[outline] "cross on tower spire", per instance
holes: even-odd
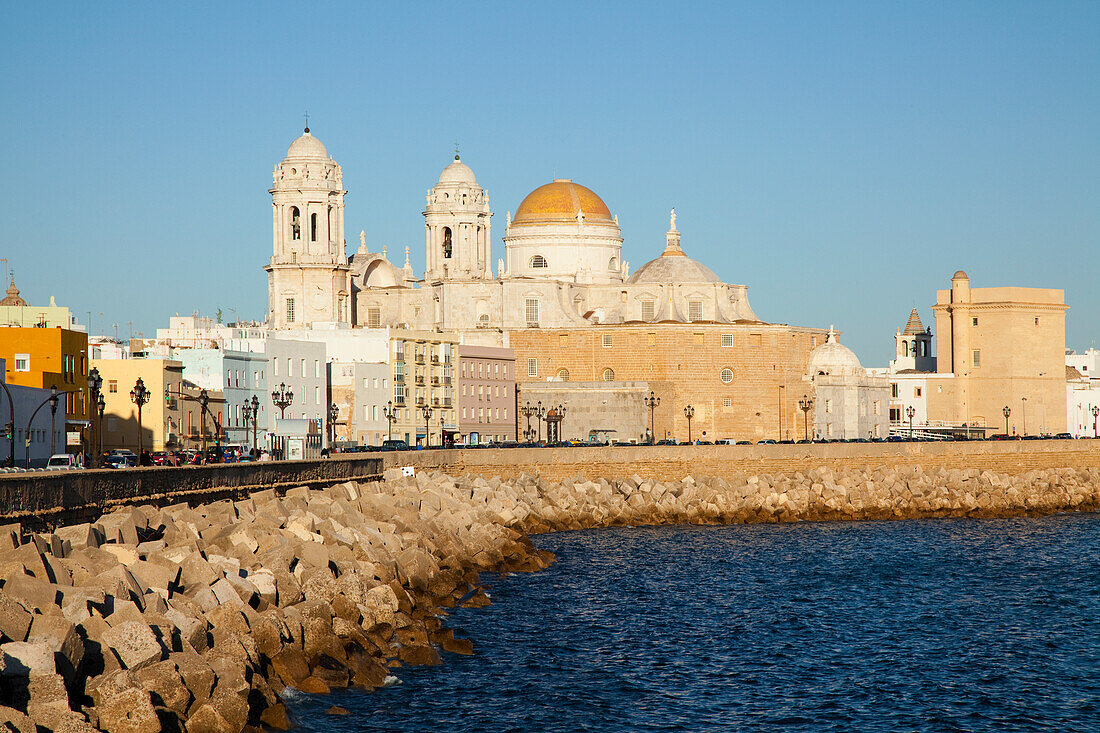
[[[454,148],[455,156],[455,160],[459,160],[460,159],[459,150],[459,144],[457,140],[455,143],[455,150]]]
[[[304,114],[305,123],[304,132],[308,133],[310,132],[309,123],[309,114],[307,110]]]

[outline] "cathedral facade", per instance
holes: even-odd
[[[490,195],[478,184],[474,173],[456,154],[427,195],[424,211],[426,268],[421,278],[412,271],[407,247],[403,267],[391,262],[387,251],[369,252],[362,233],[357,253],[345,256],[343,196],[340,167],[308,130],[291,144],[285,159],[275,168],[273,189],[273,255],[269,265],[269,329],[306,328],[318,323],[357,328],[393,327],[458,332],[468,344],[508,346],[510,333],[531,329],[563,329],[647,323],[759,324],[748,302],[746,286],[724,283],[708,268],[685,254],[673,211],[664,252],[632,273],[622,257],[623,242],[617,218],[595,192],[569,179],[558,179],[534,189],[505,220],[504,257],[492,263]]]

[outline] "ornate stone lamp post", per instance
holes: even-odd
[[[330,403],[328,411],[328,425],[329,441],[330,447],[333,442],[335,442],[335,428],[337,420],[339,416],[339,407],[334,403]]]
[[[911,405],[906,408],[905,414],[908,418],[909,424],[909,438],[911,442],[913,438],[913,419],[915,412],[915,408]]]
[[[1100,406],[1093,405],[1091,409],[1091,413],[1094,418],[1094,440],[1097,436],[1097,426],[1098,416],[1100,416]]]
[[[551,408],[546,414],[545,418],[547,425],[547,442],[552,444],[555,443],[560,443],[560,424],[564,417],[566,409],[560,405],[556,408]]]
[[[143,453],[142,416],[142,407],[149,401],[150,393],[145,386],[142,378],[139,376],[130,394],[132,401],[137,405],[138,415],[138,448],[139,466],[140,464],[140,459]]]
[[[397,420],[397,416],[393,406],[392,400],[388,402],[388,406],[383,408],[383,414],[387,421],[388,425],[388,433],[387,440],[392,440],[392,431],[394,422]]]
[[[50,430],[51,436],[54,436],[54,422],[59,396],[56,386],[51,386],[51,396],[46,398],[32,413],[25,432],[25,460],[26,468],[30,468],[30,455],[31,432],[34,419],[40,409],[48,403],[51,405],[51,421]],[[51,456],[53,452],[54,444],[53,437],[51,437]]]
[[[280,409],[280,420],[285,418],[285,409],[292,404],[293,398],[293,390],[287,389],[285,383],[281,383],[278,389],[272,391],[272,399],[274,406]]]
[[[93,367],[88,374],[87,381],[90,398],[89,404],[91,413],[89,423],[90,427],[89,434],[89,451],[92,455],[89,463],[90,467],[96,467],[99,460],[100,447],[102,443],[102,420],[105,404],[101,389],[103,381],[97,367]],[[99,420],[97,425],[95,418],[95,409],[99,406]]]
[[[649,442],[651,445],[655,443],[654,413],[655,409],[660,403],[660,398],[651,390],[650,394],[643,399],[645,406],[649,408],[650,414],[650,437]]]
[[[684,413],[687,419],[688,433],[688,444],[692,444],[692,439],[691,422],[693,417],[695,413],[693,406],[689,404],[684,409]]]
[[[1006,439],[1009,434],[1009,417],[1011,413],[1011,409],[1007,406],[1003,406],[1002,413],[1004,415],[1006,428],[1005,433]]]
[[[808,412],[812,409],[814,402],[812,398],[809,398],[806,394],[799,400],[798,404],[799,408],[804,412],[804,440],[809,440],[808,435]]]
[[[425,422],[425,440],[424,447],[426,448],[430,446],[430,435],[429,422],[433,412],[431,406],[426,402],[420,406]]]

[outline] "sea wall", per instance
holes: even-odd
[[[514,478],[526,474],[557,481],[580,474],[592,478],[612,479],[636,473],[657,480],[675,480],[694,473],[727,478],[745,473],[781,473],[803,471],[823,466],[835,469],[874,469],[879,467],[922,466],[925,470],[974,468],[1015,475],[1038,469],[1070,467],[1100,467],[1100,440],[1033,440],[1025,441],[994,441],[895,443],[846,443],[730,446],[726,445],[634,446],[440,450],[381,453],[385,468],[410,465],[426,470],[437,469],[454,475],[471,474],[486,477]]]
[[[918,465],[870,469],[817,467],[804,472],[689,475],[673,481],[637,476],[553,481],[525,474],[512,480],[422,472],[410,478],[391,468],[384,481],[261,491],[245,498],[202,505],[143,506],[119,508],[95,521],[36,534],[15,523],[0,528],[0,728],[31,732],[36,726],[57,731],[240,731],[262,725],[283,730],[293,724],[279,694],[288,686],[315,693],[346,686],[382,687],[407,664],[440,664],[440,651],[469,654],[473,648],[442,625],[446,607],[487,604],[477,573],[488,570],[538,570],[554,559],[533,547],[527,533],[632,524],[782,522],[806,520],[1011,516],[1100,509],[1100,468],[1045,469],[1013,475],[975,469],[926,469]]]

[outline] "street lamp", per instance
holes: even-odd
[[[339,407],[331,402],[328,411],[328,427],[330,448],[333,442],[335,442],[335,425],[339,415]]]
[[[142,408],[149,400],[151,393],[147,390],[141,377],[139,377],[136,382],[130,394],[132,401],[137,405],[138,413],[138,445],[139,449],[138,454],[140,466],[140,459],[143,454],[142,413]]]
[[[529,400],[520,410],[521,414],[526,418],[526,427],[524,431],[524,442],[531,442],[534,436],[534,432],[531,426],[531,417],[536,414],[536,409],[531,406]]]
[[[654,415],[655,408],[660,404],[660,397],[656,396],[652,389],[648,396],[643,399],[644,405],[650,409],[650,444],[652,445],[655,440]]]
[[[257,450],[257,425],[259,406],[259,399],[253,394],[251,401],[246,400],[242,408],[242,413],[247,429],[247,423],[251,420],[253,429],[253,455]]]
[[[1100,414],[1100,406],[1093,405],[1090,411],[1094,418],[1094,440],[1097,436],[1097,419]]]
[[[426,448],[430,446],[430,442],[429,421],[433,412],[431,406],[426,402],[420,406],[420,408],[424,416],[425,424],[425,440],[424,447]]]
[[[30,469],[30,454],[31,432],[34,419],[40,409],[48,403],[51,405],[51,423],[50,428],[51,436],[54,436],[54,422],[59,396],[56,386],[51,386],[51,395],[41,402],[32,413],[25,432],[25,455],[26,467]],[[53,440],[51,437],[51,456],[53,449]]]
[[[1011,413],[1011,409],[1007,405],[1003,407],[1002,412],[1005,418],[1006,429],[1005,430],[1005,437],[1007,438],[1009,434],[1009,417]]]
[[[11,393],[5,380],[0,380],[0,386],[2,386],[8,398],[9,404],[9,423],[4,427],[8,435],[10,444],[10,455],[8,461],[10,467],[15,467],[15,434],[14,403]]]
[[[808,413],[812,408],[814,403],[812,398],[810,398],[805,394],[802,399],[799,400],[798,405],[800,409],[804,412],[804,440],[808,440]]]
[[[388,407],[383,407],[383,414],[388,423],[388,436],[387,440],[392,440],[392,433],[393,423],[398,419],[395,411],[393,408],[393,404],[392,400],[388,402]]]
[[[1023,436],[1027,436],[1026,429],[1026,406],[1027,398],[1022,396],[1021,401],[1022,405],[1021,422],[1021,432]]]
[[[546,408],[542,407],[541,401],[538,401],[536,407],[533,412],[538,427],[537,430],[537,442],[542,443],[542,422],[543,418],[546,414]]]
[[[778,389],[779,393],[778,414],[778,431],[777,440],[784,440],[783,431],[783,417],[784,393],[785,385],[780,384]]]
[[[200,405],[200,416],[201,458],[201,462],[206,462],[206,430],[205,428],[206,414],[208,410],[209,396],[206,389],[201,389],[198,400]]]
[[[103,430],[102,417],[105,406],[101,390],[103,381],[97,367],[93,367],[89,372],[87,377],[92,415],[90,415],[90,443],[89,450],[91,454],[91,460],[88,465],[95,467],[98,462]],[[100,418],[97,424],[94,418],[97,405],[104,405],[99,408]]]
[[[272,391],[272,400],[274,405],[281,410],[280,420],[285,419],[285,409],[292,404],[293,398],[293,391],[287,388],[285,383],[281,383],[278,389]]]
[[[92,465],[94,466],[98,458],[102,454],[103,436],[102,426],[105,409],[105,399],[101,392],[95,406],[98,410],[98,423],[99,427],[96,433],[98,440],[98,444],[93,447],[94,451]]]
[[[908,418],[909,422],[909,426],[910,442],[913,438],[913,417],[915,413],[915,408],[911,405],[907,407],[905,414]]]
[[[692,442],[691,423],[693,417],[695,413],[693,406],[689,404],[684,409],[684,413],[687,419],[688,429],[688,443],[691,444]]]

